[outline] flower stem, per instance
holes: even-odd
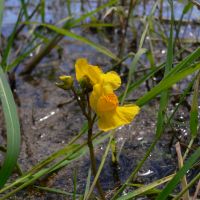
[[[91,119],[88,123],[89,127],[88,132],[88,144],[90,155],[91,167],[94,178],[95,177],[97,173],[96,164],[95,158],[94,149],[92,141],[92,130],[93,124]],[[100,184],[99,180],[97,180],[96,185],[97,191],[98,189],[99,195],[100,195],[102,200],[105,200],[105,198],[103,190]]]
[[[87,113],[86,112],[85,107],[82,101],[81,102],[81,98],[80,100],[79,97],[74,87],[72,85],[71,89],[78,104],[81,109],[82,112],[85,116],[88,121],[89,121],[89,117]]]

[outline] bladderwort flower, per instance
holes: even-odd
[[[89,99],[91,108],[94,110],[98,117],[98,126],[100,130],[107,131],[111,130],[123,125],[131,123],[134,118],[139,112],[140,108],[136,105],[132,104],[131,105],[119,106],[118,98],[113,91],[119,88],[121,84],[121,80],[119,76],[116,72],[112,71],[107,73],[103,73],[103,72],[98,66],[94,66],[88,63],[86,59],[81,58],[76,61],[75,67],[76,71],[76,79],[80,82],[86,78],[90,81],[90,85],[94,86]]]
[[[121,80],[119,76],[116,72],[112,71],[111,72],[103,73],[103,72],[98,66],[94,66],[88,63],[87,60],[88,59],[81,58],[77,60],[75,64],[76,75],[76,79],[80,82],[86,80],[84,79],[88,79],[89,80],[91,85],[94,86],[95,84],[99,84],[103,85],[104,84],[109,85],[115,90],[119,88],[121,84]]]

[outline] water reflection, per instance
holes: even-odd
[[[145,177],[143,176],[148,176],[154,173],[153,171],[149,169],[148,171],[141,173],[142,172],[138,172],[138,176]]]
[[[60,109],[55,109],[57,110],[52,111],[48,114],[38,120],[40,122],[44,121],[51,117],[60,111],[58,110]]]

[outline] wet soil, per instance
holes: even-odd
[[[22,77],[17,75],[26,64],[26,61],[32,58],[33,54],[23,63],[18,68],[16,74],[16,85],[14,90],[20,118],[22,135],[21,148],[21,152],[18,160],[23,172],[27,171],[40,161],[63,147],[77,135],[85,119],[81,114],[78,106],[74,100],[71,93],[57,88],[55,84],[60,74],[67,74],[74,75],[74,63],[77,58],[82,57],[86,57],[93,64],[101,66],[106,71],[112,65],[112,61],[105,56],[80,42],[74,41],[68,38],[64,38],[59,44],[62,50],[61,56],[58,51],[54,50],[36,67],[31,76]],[[116,140],[118,141],[119,163],[118,173],[121,184],[126,180],[143,156],[155,137],[156,115],[158,108],[158,102],[155,100],[142,108],[141,112],[131,124],[120,128],[116,130]],[[187,107],[181,106],[174,120],[174,128],[168,128],[150,156],[138,174],[135,182],[143,184],[147,184],[158,179],[171,174],[176,170],[177,164],[177,160],[174,148],[174,143],[179,139],[182,143],[186,145],[189,138],[188,134],[189,130],[187,122],[189,118]],[[90,163],[88,153],[85,156],[46,178],[36,183],[38,185],[59,188],[68,192],[73,192],[73,177],[75,170],[77,173],[77,190],[81,195],[84,191]],[[56,199],[70,199],[70,197],[40,191],[30,187],[21,191],[13,197],[9,198],[14,200],[29,199],[39,200]],[[112,166],[110,153],[102,172],[100,180],[104,189],[107,193],[112,192],[116,185],[114,174],[116,173]],[[107,47],[117,54],[118,47],[117,43],[119,36],[115,33],[112,43],[108,37],[93,33],[87,29],[83,30],[77,29],[75,31]],[[47,14],[47,22],[54,22],[63,18],[62,1],[57,2],[55,8],[49,6]],[[13,22],[13,18],[10,13],[16,16],[16,10],[19,9],[19,3],[10,8],[11,3],[16,1],[8,1],[6,4],[6,16],[11,16],[5,20],[3,26],[10,27]],[[156,58],[159,62],[164,60],[166,56],[166,49],[162,42],[156,42],[158,47],[155,51]],[[144,84],[130,95],[129,99],[136,99],[147,91],[148,87]],[[106,146],[107,141],[96,147],[95,151],[97,163],[99,163]],[[5,144],[5,128],[1,120],[0,133],[0,139],[1,143]],[[173,88],[172,92],[181,92],[184,87],[184,82],[177,85]],[[147,1],[145,11],[147,15],[152,4]],[[171,101],[168,111],[169,114],[173,111],[174,107]],[[19,38],[16,44],[23,44],[23,37]],[[129,58],[122,66],[127,66],[130,62]],[[86,135],[78,141],[82,142],[86,140]],[[192,26],[187,31],[196,35],[192,30]],[[9,33],[9,27],[8,30],[2,32],[6,35]],[[141,7],[138,7],[136,14],[139,14]],[[152,80],[151,86],[157,84]],[[127,52],[128,50],[128,41],[126,41]],[[136,37],[133,41],[139,42]],[[56,12],[56,18],[52,17]],[[122,85],[121,92],[124,88],[124,85]],[[27,33],[23,32],[25,38]],[[1,119],[3,114],[1,109]],[[77,8],[81,5],[77,4]]]

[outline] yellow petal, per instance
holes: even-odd
[[[93,85],[100,82],[100,77],[102,73],[103,73],[101,69],[97,66],[90,65],[87,61],[87,59],[81,58],[77,59],[77,60],[75,64],[76,74],[76,78],[78,81],[82,81],[80,80],[83,79],[84,76],[88,77],[92,85]]]
[[[119,103],[118,100],[117,96],[113,93],[109,93],[111,94],[102,95],[98,100],[97,105],[97,114],[100,114],[106,112],[115,110]]]
[[[90,80],[92,85],[99,83],[100,83],[101,79],[101,75],[103,74],[102,70],[97,66],[89,65],[88,68],[88,73],[87,75]]]
[[[90,105],[95,112],[99,115],[99,111],[99,107],[101,111],[101,107],[104,106],[103,103],[104,102],[102,98],[100,97],[106,96],[113,93],[112,87],[109,85],[96,84],[93,86],[93,90],[90,95]],[[118,101],[117,97],[115,98],[118,106]],[[99,101],[100,99],[100,103]],[[109,107],[108,105],[107,107]],[[114,95],[116,96],[115,94]]]
[[[97,112],[97,104],[98,100],[100,97],[102,93],[102,86],[100,84],[96,84],[93,86],[93,90],[90,95],[90,100],[89,98],[91,108],[96,112]]]
[[[78,58],[80,59],[77,59],[75,65],[76,75],[76,79],[79,81],[87,74],[88,70],[88,64],[87,59],[82,58]]]
[[[110,72],[109,72],[105,74],[104,73],[102,77],[103,79],[103,84],[109,84],[112,88],[114,90],[118,89],[120,87],[121,83],[121,79],[120,77],[116,72],[112,71]]]
[[[123,125],[128,124],[130,123],[139,112],[140,108],[138,106],[134,105],[130,106],[127,106],[117,107],[115,111],[103,113],[103,114],[99,116],[98,125],[100,130],[106,131],[111,130]]]

